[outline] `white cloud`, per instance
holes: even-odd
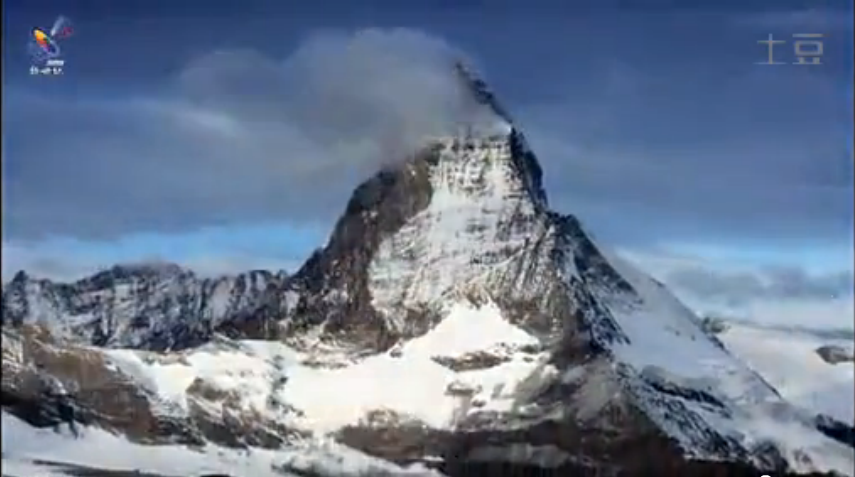
[[[450,132],[461,122],[483,112],[473,102],[452,66],[463,55],[439,39],[408,29],[369,29],[350,34],[325,33],[311,36],[283,61],[248,50],[218,51],[195,59],[183,69],[165,94],[138,98],[102,99],[89,96],[47,98],[36,93],[12,92],[6,95],[3,109],[17,118],[9,132],[8,151],[14,166],[6,177],[4,227],[8,236],[33,238],[56,234],[86,238],[114,237],[125,232],[191,230],[200,226],[264,220],[331,220],[345,202],[353,187],[383,164],[405,159],[426,137]],[[30,119],[54,135],[47,142],[32,130]]]
[[[45,250],[29,247],[24,244],[3,242],[2,251],[2,282],[7,282],[19,271],[24,270],[32,277],[49,279],[62,282],[71,282],[85,277],[116,264],[106,262],[102,259],[81,254],[64,254],[57,251],[46,252]],[[138,257],[129,262],[122,264],[167,262],[177,264],[194,272],[201,277],[211,277],[232,274],[254,270],[262,270],[294,272],[302,265],[303,261],[225,251],[215,253],[191,255],[180,258],[155,256]]]
[[[107,99],[83,94],[70,98],[7,90],[3,101],[6,114],[17,119],[3,126],[11,163],[4,177],[4,231],[12,238],[36,239],[57,235],[99,240],[142,231],[178,233],[203,227],[269,221],[331,224],[355,185],[386,162],[404,158],[423,135],[437,134],[474,113],[449,65],[461,53],[441,39],[412,30],[367,30],[349,34],[328,33],[311,36],[286,58],[273,58],[252,50],[219,51],[193,59],[167,86],[167,92],[138,98]],[[781,236],[838,236],[851,229],[851,155],[838,151],[850,134],[851,111],[841,99],[836,81],[799,69],[771,78],[768,69],[754,68],[747,74],[731,74],[728,69],[678,68],[663,70],[651,63],[633,63],[600,56],[586,68],[518,72],[516,64],[498,62],[497,80],[524,77],[514,89],[499,91],[500,99],[536,96],[548,84],[565,85],[559,98],[545,91],[540,99],[510,105],[543,165],[547,190],[556,209],[576,213],[611,240],[640,241],[682,235],[681,239],[721,233],[774,240]],[[811,95],[791,95],[809,88]],[[48,142],[40,130],[52,131]]]
[[[855,329],[855,305],[852,298],[841,297],[824,300],[817,299],[759,300],[748,303],[744,307],[731,311],[735,314],[759,323],[773,325],[796,326],[817,329]]]
[[[245,272],[251,270],[267,270],[274,271],[283,270],[289,273],[294,273],[302,265],[302,261],[292,260],[284,260],[280,258],[249,256],[245,255],[225,255],[221,256],[193,257],[177,262],[181,265],[204,277],[211,277]]]
[[[853,297],[851,268],[821,273],[809,273],[798,267],[787,268],[736,263],[662,251],[624,249],[619,252],[665,284],[682,300],[700,314],[719,314],[766,324],[824,329],[855,329],[855,301]]]

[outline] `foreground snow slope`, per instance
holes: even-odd
[[[197,448],[175,445],[152,446],[135,444],[96,428],[83,428],[79,438],[75,438],[66,432],[57,433],[49,429],[35,429],[17,418],[2,412],[2,463],[4,474],[16,477],[67,475],[56,467],[37,463],[43,461],[111,470],[136,470],[168,476],[189,476],[207,474],[224,474],[250,477],[299,477],[300,474],[277,469],[315,470],[317,475],[340,476],[377,476],[384,472],[425,477],[442,477],[438,473],[421,468],[404,469],[369,457],[329,441],[312,443],[294,449],[273,451],[261,449],[242,450],[212,446]]]
[[[141,353],[129,350],[105,350],[120,369],[180,408],[186,409],[186,390],[196,379],[200,379],[222,391],[239,396],[244,407],[263,414],[277,413],[267,404],[272,398],[299,409],[301,415],[288,418],[287,426],[321,434],[334,432],[346,426],[359,424],[371,411],[388,410],[438,429],[451,429],[466,401],[473,400],[482,403],[481,408],[506,411],[511,409],[517,385],[537,371],[550,372],[542,363],[544,355],[519,352],[520,348],[538,344],[536,339],[503,319],[500,311],[492,303],[479,307],[456,304],[449,308],[447,317],[430,332],[389,352],[331,366],[313,363],[311,353],[298,352],[281,343],[265,341],[236,341],[231,351],[208,346],[186,353],[182,359],[165,364],[156,362],[146,363]],[[439,363],[446,359],[461,359],[476,352],[502,363],[486,369],[458,372]],[[272,384],[287,379],[279,388]]]
[[[825,361],[817,354],[816,349],[826,345],[838,345],[852,348],[853,340],[823,338],[804,330],[792,330],[776,329],[760,325],[732,322],[717,336],[729,349],[756,370],[786,398],[799,406],[829,415],[844,422],[855,424],[855,364],[850,362],[831,364]]]
[[[504,320],[500,310],[490,302],[479,306],[459,304],[449,307],[447,316],[430,332],[386,353],[337,364],[334,368],[319,367],[308,353],[296,351],[280,343],[261,341],[234,342],[232,351],[203,346],[168,364],[145,364],[139,351],[106,350],[120,368],[180,407],[186,406],[185,390],[198,378],[229,394],[239,396],[242,405],[252,412],[271,414],[277,412],[267,404],[273,398],[300,410],[285,421],[288,426],[324,436],[365,421],[372,411],[390,411],[399,419],[410,420],[437,429],[451,429],[469,415],[490,411],[505,413],[519,412],[518,403],[525,403],[533,383],[546,383],[559,376],[559,369],[546,362],[547,353],[520,351],[537,343],[535,338]],[[616,317],[630,342],[614,347],[617,361],[635,369],[644,381],[707,394],[723,407],[689,399],[673,398],[713,425],[718,433],[736,439],[748,450],[773,441],[797,471],[832,470],[850,474],[854,463],[853,450],[816,432],[811,415],[789,406],[760,378],[704,336],[691,320],[684,319],[682,307],[659,292],[657,284],[620,266],[644,301],[644,308],[624,303],[627,312]],[[687,450],[709,458],[691,446],[694,428],[679,429],[663,415],[648,387],[638,384],[638,402],[672,435],[685,440]],[[441,358],[458,358],[480,352],[501,362],[485,369],[458,372],[440,364]],[[572,380],[578,369],[571,368],[562,379]],[[272,385],[286,377],[284,386]]]

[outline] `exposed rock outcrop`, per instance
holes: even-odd
[[[17,330],[3,328],[2,397],[3,408],[36,427],[57,427],[65,424],[56,409],[56,401],[46,396],[39,381],[46,375],[63,383],[72,391],[69,398],[75,409],[75,419],[82,425],[93,425],[125,436],[132,441],[145,444],[182,444],[198,446],[211,442],[230,447],[249,447],[276,448],[298,437],[299,433],[288,428],[279,420],[271,420],[271,414],[261,413],[245,406],[240,397],[220,388],[215,383],[196,378],[186,390],[187,409],[183,409],[174,402],[164,400],[154,392],[141,385],[139,380],[126,374],[101,349],[65,343],[59,345],[43,327],[26,325]],[[175,358],[151,354],[146,358],[168,364]],[[297,411],[282,405],[276,413],[283,418]]]
[[[254,316],[267,298],[267,290],[284,282],[287,276],[282,272],[252,271],[236,275],[213,278],[200,278],[190,271],[173,264],[146,264],[142,265],[119,265],[72,283],[56,283],[49,280],[33,278],[21,271],[2,289],[2,326],[17,326],[37,324],[48,326],[57,337],[72,339],[78,343],[109,347],[125,347],[163,351],[187,349],[205,343],[215,332],[237,327]]]
[[[825,361],[830,364],[849,363],[855,362],[855,353],[852,348],[847,348],[842,346],[830,345],[822,346],[816,349],[816,353]]]

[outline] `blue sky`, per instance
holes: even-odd
[[[447,59],[460,55],[476,66],[523,128],[543,164],[550,201],[557,210],[578,214],[598,239],[617,248],[672,285],[692,306],[731,310],[769,320],[802,321],[852,327],[853,199],[851,2],[782,1],[680,2],[680,8],[664,8],[661,2],[553,2],[441,2],[314,2],[296,7],[287,2],[164,0],[4,2],[3,275],[24,267],[40,275],[71,278],[117,261],[172,260],[211,274],[248,268],[292,268],[324,240],[353,187],[383,162],[396,159],[411,138],[441,126],[455,100],[447,82]],[[63,77],[30,77],[26,42],[32,27],[48,28],[59,13],[72,19],[76,35],[61,43],[67,64]],[[824,33],[822,66],[794,65],[794,33]],[[760,41],[770,35],[788,42],[775,48],[776,66],[756,65],[768,55]]]

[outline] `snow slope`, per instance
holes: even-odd
[[[356,424],[371,410],[387,409],[440,429],[453,427],[456,410],[461,407],[460,398],[445,393],[450,385],[478,390],[474,398],[484,400],[489,408],[510,409],[514,387],[539,367],[537,360],[525,361],[523,355],[511,352],[513,346],[537,343],[534,338],[505,321],[497,307],[490,305],[479,308],[458,304],[452,306],[447,317],[429,333],[406,343],[398,350],[400,356],[389,353],[369,357],[349,367],[331,370],[321,370],[299,367],[289,370],[290,381],[283,391],[283,400],[306,412],[309,425],[313,429],[331,431],[349,424]],[[475,351],[505,352],[509,351],[509,361],[488,369],[457,373],[433,361],[434,357],[457,357]],[[338,388],[343,392],[329,392]]]
[[[270,469],[274,465],[324,466],[342,475],[355,475],[368,469],[394,469],[398,475],[405,471],[332,442],[327,436],[349,425],[358,425],[372,411],[391,411],[397,415],[436,428],[450,429],[467,408],[460,395],[447,393],[448,388],[471,390],[470,398],[483,400],[482,409],[509,410],[513,405],[515,386],[534,373],[555,373],[539,361],[544,356],[518,352],[519,347],[536,345],[538,340],[503,319],[500,312],[491,302],[478,306],[462,304],[449,305],[446,318],[428,334],[403,344],[393,351],[354,361],[344,367],[330,368],[306,364],[312,357],[309,352],[298,352],[279,342],[246,340],[232,341],[221,337],[201,347],[172,355],[160,355],[140,350],[101,349],[110,364],[142,387],[157,392],[162,401],[162,412],[188,413],[189,387],[198,379],[238,397],[240,408],[313,434],[294,449],[276,450],[254,449],[247,451],[209,445],[201,450],[178,445],[160,446],[137,445],[97,428],[84,428],[82,440],[45,429],[36,429],[3,412],[3,463],[23,470],[37,465],[35,459],[113,469],[137,469],[169,475],[192,475],[204,472],[223,472],[239,475],[268,476],[281,475]],[[507,361],[485,370],[457,372],[436,362],[436,357],[459,358],[474,352],[485,352]],[[300,410],[299,414],[283,414],[268,404],[274,399]],[[414,466],[406,471],[416,475],[440,475]],[[284,377],[288,378],[284,385],[275,385]]]
[[[518,348],[538,342],[535,338],[504,320],[501,311],[490,302],[480,306],[458,303],[449,306],[445,319],[428,333],[386,353],[370,356],[333,369],[305,364],[311,356],[276,342],[258,341],[233,342],[233,351],[206,345],[169,364],[145,363],[138,351],[106,350],[120,368],[180,407],[185,406],[185,390],[199,377],[219,388],[240,396],[242,406],[275,419],[284,419],[287,425],[323,438],[347,426],[361,424],[371,411],[388,411],[436,429],[451,429],[466,413],[484,410],[511,412],[523,393],[521,385],[536,375],[545,380],[558,375],[558,370],[545,362],[548,355],[519,353]],[[686,399],[679,400],[725,436],[733,437],[749,450],[772,440],[800,471],[836,470],[850,476],[855,460],[853,450],[819,434],[812,425],[812,415],[791,408],[754,373],[703,336],[702,332],[680,313],[686,312],[651,280],[623,268],[645,305],[624,304],[625,313],[616,316],[630,343],[615,346],[616,360],[637,370],[641,380],[671,384],[707,393],[725,405],[724,410]],[[487,369],[456,372],[436,362],[434,357],[459,357],[479,350],[506,357],[507,361]],[[648,414],[672,435],[685,440],[686,448],[698,453],[697,457],[710,458],[691,446],[692,430],[675,428],[675,423],[661,415],[643,386],[636,387],[641,405],[649,404]],[[272,397],[298,409],[302,414],[281,418],[266,404]],[[448,391],[450,387],[472,390],[470,401]],[[798,468],[799,455],[808,455],[812,463]],[[484,403],[477,410],[466,405],[474,399]],[[282,377],[288,378],[282,387],[272,385]]]
[[[692,312],[676,299],[664,286],[645,275],[621,258],[600,248],[609,263],[635,290],[635,296],[627,296],[614,290],[595,289],[601,300],[606,303],[626,339],[611,346],[617,360],[633,369],[645,383],[673,389],[679,388],[680,392],[665,398],[687,409],[720,434],[735,439],[746,449],[757,448],[773,442],[797,472],[836,471],[851,476],[855,467],[855,450],[818,433],[813,423],[814,415],[790,405],[756,373],[706,336],[697,323]],[[637,401],[647,410],[647,414],[696,457],[716,459],[714,455],[707,454],[700,443],[704,437],[687,421],[673,420],[666,414],[670,406],[662,406],[662,396],[651,393],[649,386],[635,386]],[[688,399],[686,392],[701,393],[705,397]]]
[[[621,294],[603,293],[601,298],[609,304],[620,327],[629,341],[618,344],[613,348],[620,360],[642,371],[647,370],[653,373],[664,374],[697,387],[723,394],[735,404],[752,404],[777,400],[776,392],[737,359],[709,339],[695,321],[693,313],[662,286],[616,255],[608,254],[608,261],[632,286],[638,295],[638,301],[621,299]]]
[[[58,433],[48,429],[36,429],[3,411],[2,416],[2,464],[4,474],[16,477],[68,475],[52,466],[36,463],[45,461],[113,470],[137,470],[169,476],[184,476],[219,473],[236,476],[269,477],[290,477],[298,474],[276,470],[285,466],[295,469],[315,469],[332,476],[367,476],[393,471],[398,475],[428,476],[441,477],[438,473],[419,467],[404,469],[369,457],[329,441],[318,441],[292,449],[275,451],[260,449],[243,450],[210,446],[199,449],[176,445],[164,446],[150,446],[134,444],[97,428],[84,428],[80,438],[73,438],[67,431]]]
[[[500,311],[492,303],[481,306],[455,304],[449,307],[447,317],[428,334],[407,342],[393,352],[375,355],[333,369],[304,364],[312,357],[275,341],[237,341],[233,350],[205,346],[184,354],[182,359],[165,364],[161,362],[145,362],[143,353],[130,350],[105,350],[115,365],[142,385],[159,393],[163,400],[186,410],[186,389],[199,377],[220,389],[240,396],[242,405],[260,413],[274,413],[267,404],[271,397],[302,411],[303,415],[286,418],[289,426],[323,435],[360,422],[372,411],[388,410],[438,429],[450,429],[461,404],[460,397],[446,393],[449,386],[477,390],[472,398],[484,401],[486,409],[509,410],[512,404],[515,386],[536,371],[549,372],[538,360],[543,357],[515,352],[519,347],[537,344],[536,339],[503,319]],[[435,357],[457,358],[476,351],[488,352],[508,360],[490,369],[456,372],[434,361]],[[288,379],[280,388],[272,385],[283,377]]]
[[[722,342],[733,352],[764,377],[786,398],[797,405],[829,415],[844,422],[855,424],[855,363],[828,364],[815,352],[818,347],[831,344],[852,347],[853,340],[836,340],[817,336],[805,330],[783,330],[745,323],[731,322],[726,330],[718,335]]]

